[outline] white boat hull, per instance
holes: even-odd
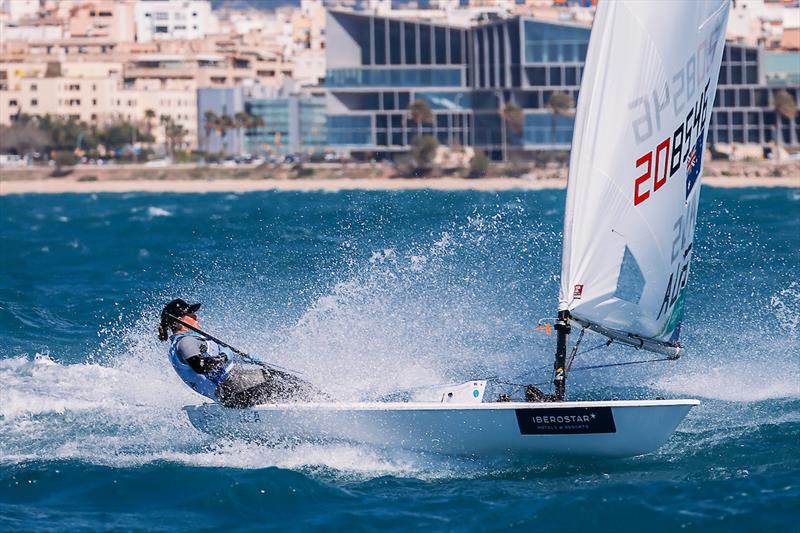
[[[664,444],[692,407],[700,403],[696,400],[670,400],[558,402],[554,403],[488,403],[459,405],[431,403],[306,403],[262,405],[242,410],[226,408],[216,403],[184,407],[193,426],[212,435],[275,443],[288,442],[350,442],[390,449],[403,449],[452,455],[481,456],[565,456],[626,457],[649,453]]]

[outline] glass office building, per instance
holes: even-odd
[[[198,90],[198,124],[201,135],[201,147],[211,153],[224,152],[228,155],[254,154],[280,156],[291,154],[323,154],[328,145],[326,101],[324,95],[308,91],[292,95],[287,91],[269,91],[238,87],[202,89]],[[262,125],[251,128],[227,128],[224,132],[205,127],[205,114],[209,110],[219,116],[226,115],[232,117],[241,112],[260,118]]]
[[[552,114],[546,104],[556,90],[577,97],[591,28],[574,24],[549,22],[523,17],[483,21],[467,28],[435,24],[419,20],[403,20],[355,12],[329,11],[326,30],[327,46],[326,89],[329,145],[352,152],[387,156],[407,150],[411,140],[419,133],[435,136],[440,143],[469,145],[483,150],[498,160],[511,151],[564,150],[571,145],[573,117]],[[771,107],[772,89],[764,82],[758,50],[740,45],[727,45],[710,135],[711,142],[770,142],[776,116]],[[510,101],[519,105],[524,111],[524,128],[517,132],[502,120],[499,110]],[[409,115],[408,105],[419,98],[427,101],[434,115],[430,123],[415,123]],[[785,145],[797,144],[797,124],[785,126]],[[787,87],[796,97],[798,87]]]
[[[200,149],[208,153],[224,153],[228,155],[240,155],[244,149],[244,130],[236,128],[228,128],[223,131],[210,126],[206,128],[206,112],[212,112],[219,117],[226,116],[233,117],[244,110],[244,100],[245,96],[240,88],[202,88],[197,90],[198,128]]]
[[[275,155],[304,154],[308,155],[323,153],[328,143],[325,104],[325,97],[310,95],[292,95],[267,98],[250,98],[245,101],[245,107],[248,113],[263,119],[263,125],[246,131],[246,145],[249,153]]]
[[[728,43],[724,51],[714,109],[711,118],[708,143],[766,144],[774,141],[779,130],[781,135],[780,143],[785,146],[797,146],[800,139],[800,115],[791,123],[785,118],[780,120],[780,126],[774,107],[773,97],[776,91],[783,89],[793,96],[796,102],[800,96],[800,87],[796,80],[774,79],[767,73],[768,64],[764,60],[765,52],[756,47],[739,44]],[[795,69],[800,66],[797,62]]]
[[[440,143],[470,145],[484,150],[496,159],[502,158],[504,150],[530,150],[540,148],[568,148],[572,134],[572,118],[553,117],[545,105],[554,90],[577,95],[590,32],[588,27],[566,24],[551,24],[519,17],[485,22],[470,28],[451,27],[419,21],[401,20],[359,13],[330,11],[327,25],[328,55],[327,87],[329,144],[356,151],[390,154],[407,150],[412,138],[420,133],[435,136]],[[524,109],[524,131],[515,131],[503,122],[498,111],[508,102],[515,102]],[[409,115],[409,104],[418,99],[426,100],[434,114],[431,123],[415,123]]]

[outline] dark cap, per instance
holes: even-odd
[[[189,304],[184,299],[177,298],[166,304],[162,312],[162,320],[163,320],[169,323],[173,321],[170,316],[180,318],[188,314],[195,313],[201,307],[201,303]]]

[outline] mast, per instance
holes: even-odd
[[[554,326],[557,333],[557,341],[554,365],[555,377],[553,382],[555,389],[555,401],[564,401],[566,393],[566,356],[568,337],[572,328],[569,323],[569,311],[564,310],[558,312],[558,318]]]

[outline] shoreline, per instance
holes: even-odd
[[[266,191],[318,191],[329,192],[353,190],[378,191],[421,190],[456,191],[497,191],[562,189],[566,187],[566,179],[534,179],[503,177],[494,177],[471,179],[449,177],[435,178],[337,178],[257,179],[247,178],[197,179],[113,179],[90,181],[81,181],[74,177],[26,180],[7,180],[0,178],[0,196],[16,194],[112,193],[150,192],[155,193],[236,193]],[[725,188],[775,187],[800,188],[800,176],[760,177],[705,176],[702,181],[705,186]]]

